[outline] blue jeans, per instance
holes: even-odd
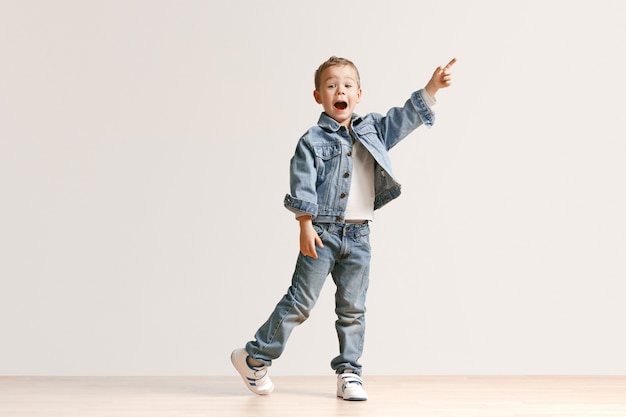
[[[290,286],[268,319],[258,330],[255,335],[255,341],[247,342],[246,349],[251,357],[266,365],[271,365],[272,361],[280,356],[293,329],[306,320],[317,301],[325,281],[330,273],[336,286],[335,301],[335,310],[337,317],[335,325],[339,341],[339,355],[331,361],[331,366],[337,374],[348,369],[360,375],[362,366],[358,361],[362,354],[365,328],[365,303],[369,280],[369,271],[371,254],[369,239],[369,224],[354,224],[314,223],[314,227],[322,240],[324,248],[316,247],[318,258],[305,257],[300,252]]]

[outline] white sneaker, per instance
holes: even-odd
[[[233,351],[231,355],[231,361],[238,372],[241,376],[247,388],[253,392],[260,395],[266,395],[272,392],[274,387],[273,384],[268,375],[268,366],[254,367],[248,364],[247,358],[249,356],[245,349],[241,348]]]
[[[357,401],[362,401],[367,400],[367,394],[363,387],[363,382],[358,374],[347,372],[337,375],[337,396],[343,398],[344,400]]]

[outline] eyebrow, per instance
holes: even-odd
[[[327,77],[323,82],[323,83],[327,83],[328,81],[333,80],[333,81],[339,79],[336,77]],[[348,77],[343,80],[345,81],[350,81],[356,83],[356,80],[351,77]]]

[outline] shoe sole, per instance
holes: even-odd
[[[367,397],[353,397],[345,398],[341,393],[337,393],[337,397],[342,399],[346,401],[366,401],[367,399]]]

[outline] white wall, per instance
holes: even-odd
[[[0,375],[234,375],[228,359],[231,350],[246,343],[288,287],[298,248],[298,226],[281,202],[288,189],[288,162],[299,136],[316,122],[321,109],[312,98],[314,68],[331,55],[350,57],[360,68],[365,96],[357,112],[385,111],[425,84],[435,67],[456,56],[453,87],[438,94],[438,121],[432,129],[421,128],[391,152],[395,170],[403,185],[403,196],[379,212],[372,227],[374,254],[364,366],[368,374],[626,374],[626,170],[625,81],[626,3],[619,1],[345,1],[55,1],[0,2]],[[333,325],[331,281],[309,321],[295,331],[283,357],[275,362],[274,374],[326,374],[337,349]]]

